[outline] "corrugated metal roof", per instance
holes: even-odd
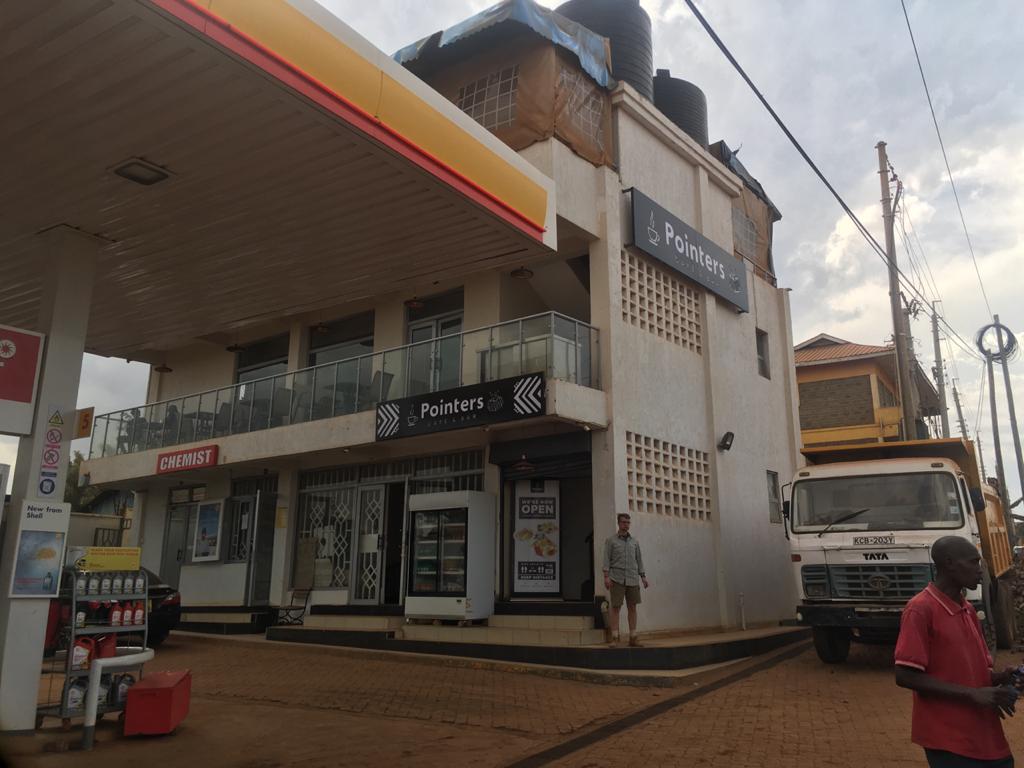
[[[851,343],[824,345],[795,350],[795,361],[796,365],[861,357],[868,357],[893,352],[893,348],[889,346],[880,346]]]

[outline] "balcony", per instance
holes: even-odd
[[[544,373],[546,377],[598,389],[599,351],[598,330],[587,324],[556,313],[545,313],[297,371],[101,415],[95,419],[89,459],[128,454],[352,414],[373,409],[379,402],[497,380],[529,373]]]

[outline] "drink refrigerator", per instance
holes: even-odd
[[[496,545],[495,501],[493,495],[472,491],[411,495],[409,499],[411,522],[408,592],[405,603],[406,617],[466,620],[487,618],[493,613]]]

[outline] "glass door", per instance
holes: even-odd
[[[458,314],[425,320],[410,325],[408,333],[410,345],[408,355],[409,396],[459,387],[461,379],[462,313]]]
[[[440,569],[439,554],[439,513],[435,511],[417,511],[413,516],[412,552],[409,594],[428,595],[438,592]]]
[[[440,514],[441,527],[441,593],[464,595],[466,588],[467,540],[466,509],[443,510]]]

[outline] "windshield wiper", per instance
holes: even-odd
[[[830,523],[817,534],[819,538],[825,533],[829,531],[834,526],[849,521],[863,513],[869,511],[872,507],[866,507],[861,509],[860,509],[842,516]]]

